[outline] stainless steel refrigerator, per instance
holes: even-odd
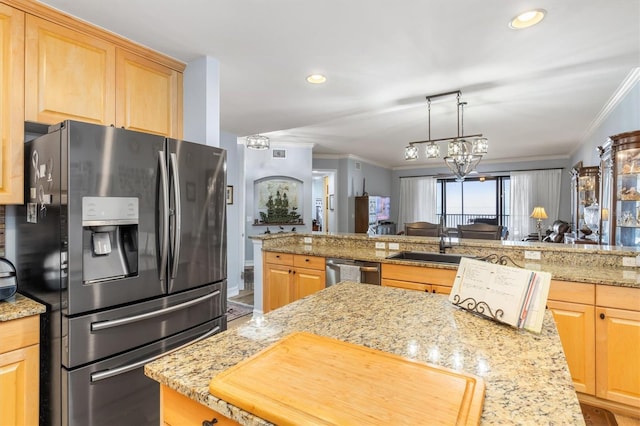
[[[48,129],[48,133],[25,144],[25,205],[16,210],[16,263],[18,267],[19,291],[45,304],[48,312],[42,316],[41,351],[41,424],[66,425],[159,425],[159,385],[143,375],[143,365],[168,351],[226,329],[226,151],[214,147],[116,128],[71,121],[65,121]]]

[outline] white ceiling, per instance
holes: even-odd
[[[319,1],[297,0],[45,0],[47,4],[185,62],[204,55],[219,59],[221,70],[221,130],[241,136],[257,133],[268,134],[274,142],[314,143],[314,154],[351,154],[386,167],[406,167],[403,148],[408,142],[427,139],[426,96],[460,89],[467,104],[464,117],[464,133],[483,133],[491,142],[486,161],[509,161],[524,158],[567,158],[576,150],[603,108],[634,67],[640,66],[640,0],[329,0]],[[456,136],[455,96],[446,97],[432,104],[431,138]],[[548,11],[545,21],[530,29],[515,31],[508,28],[509,19],[530,8],[542,8]],[[329,77],[325,85],[310,85],[304,77],[317,71]],[[422,151],[420,160],[411,166],[426,164]]]

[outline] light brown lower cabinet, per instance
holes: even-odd
[[[434,268],[383,263],[381,273],[381,285],[386,286],[443,294],[450,294],[456,274],[456,269],[448,269]]]
[[[596,391],[597,397],[635,407],[636,415],[640,416],[640,288],[617,287],[598,285],[596,289]]]
[[[263,295],[263,309],[265,313],[326,288],[325,258],[316,256],[298,255],[285,253],[265,252],[264,260]]]
[[[4,322],[0,322],[0,425],[38,425],[39,413],[39,315]]]
[[[567,362],[576,390],[580,392],[593,395],[595,390],[595,285],[591,284],[559,281],[552,280],[547,303],[547,307],[552,311],[561,340]]]
[[[612,410],[634,416],[640,416],[640,288],[635,288],[567,282],[552,280],[547,307],[553,312],[569,368],[580,400]]]
[[[191,399],[164,385],[161,385],[161,424],[167,426],[190,426],[188,425],[201,426],[206,421],[217,426],[233,426],[241,424],[223,415],[218,412]]]

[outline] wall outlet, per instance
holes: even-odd
[[[378,249],[384,249],[386,248],[386,244],[383,242],[376,242],[375,244],[375,248]]]
[[[392,243],[390,242],[388,246],[389,248],[389,250],[399,250],[399,243]]]
[[[622,260],[622,266],[629,267],[634,267],[637,265],[636,262],[636,258],[634,257],[623,257]]]
[[[304,237],[304,244],[312,244],[312,237]]]
[[[539,251],[531,251],[525,250],[524,254],[524,258],[526,259],[533,260],[540,260],[541,258],[541,252]]]

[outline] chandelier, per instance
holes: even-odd
[[[268,137],[257,134],[246,137],[246,147],[251,149],[262,150],[269,149],[270,145],[270,141]]]
[[[440,147],[437,142],[447,142],[447,155],[443,159],[448,167],[453,173],[458,181],[462,181],[469,173],[473,171],[482,158],[488,152],[488,141],[482,134],[464,135],[464,106],[468,103],[461,101],[461,90],[431,95],[426,97],[428,104],[428,140],[412,142],[405,148],[405,160],[416,160],[418,157],[418,144],[426,144],[425,151],[426,158],[431,159],[440,157]],[[431,139],[431,99],[452,95],[456,94],[457,119],[457,136],[435,139]]]

